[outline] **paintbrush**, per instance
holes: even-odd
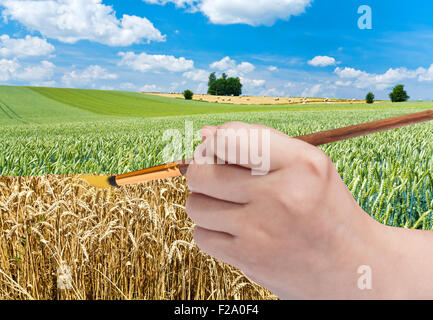
[[[433,110],[430,110],[421,112],[390,118],[361,124],[297,137],[296,139],[301,140],[315,146],[318,146],[348,139],[402,127],[433,120]],[[129,173],[106,177],[108,176],[82,175],[80,177],[91,185],[98,188],[106,188],[115,187],[174,177],[181,176],[185,174],[192,159],[188,159],[168,164],[161,165]]]

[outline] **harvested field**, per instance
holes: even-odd
[[[187,190],[184,178],[179,178],[108,190],[97,190],[73,176],[17,177],[0,176],[0,299],[276,299],[272,294],[249,280],[238,270],[222,263],[201,252],[193,243],[192,236],[193,224],[186,216],[184,207]]]
[[[246,96],[216,96],[204,94],[197,94],[193,96],[193,100],[215,103],[246,105],[276,105],[299,104],[336,104],[361,104],[365,103],[365,100],[346,99],[332,99],[328,98],[306,97],[268,97]],[[144,93],[147,95],[151,95],[168,98],[185,99],[182,93]],[[388,101],[377,101],[374,103],[383,103]]]

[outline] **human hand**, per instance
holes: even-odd
[[[187,200],[186,209],[189,216],[196,224],[194,235],[195,242],[205,252],[218,259],[241,269],[249,278],[273,292],[281,298],[376,298],[385,296],[392,280],[389,274],[389,264],[393,261],[387,254],[386,228],[375,221],[361,209],[347,188],[327,155],[318,148],[264,126],[239,123],[228,123],[218,127],[205,127],[201,133],[206,139],[196,150],[193,161],[186,174],[191,194]],[[269,157],[270,173],[263,175],[251,175],[251,168],[256,168],[256,163],[239,163],[240,155],[253,147],[241,143],[240,139],[230,139],[223,148],[219,147],[226,138],[220,129],[246,130],[251,138],[253,130],[270,133]],[[380,282],[375,283],[375,290],[363,291],[358,286],[358,267],[368,264],[375,272],[375,278],[381,278]],[[226,165],[202,164],[204,151],[212,158],[222,160]],[[237,157],[227,151],[231,148],[235,148]]]

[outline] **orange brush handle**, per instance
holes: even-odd
[[[115,178],[117,186],[140,183],[148,181],[156,180],[173,177],[180,176],[183,174],[180,172],[178,163],[172,163],[170,164],[166,164],[153,167],[133,172],[116,176]]]

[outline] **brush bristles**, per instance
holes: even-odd
[[[90,175],[81,175],[79,177],[88,183],[96,188],[110,188],[118,185],[112,185],[111,181],[109,180],[113,177],[102,176]],[[114,181],[115,183],[115,178]]]

